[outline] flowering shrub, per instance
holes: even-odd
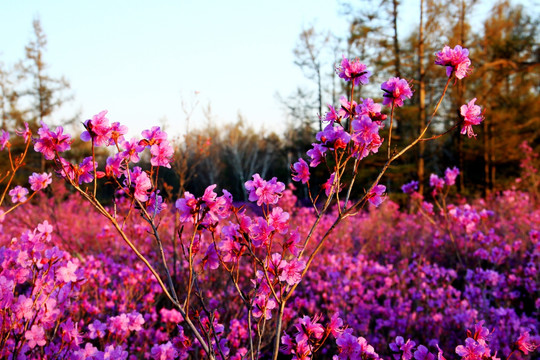
[[[355,87],[367,84],[371,74],[359,60],[343,59],[336,72],[351,85],[350,98],[341,97],[339,110],[330,105],[325,128],[319,132],[306,158],[292,164],[293,180],[306,185],[313,207],[297,207],[292,190],[276,178],[267,180],[256,174],[244,184],[253,207],[236,205],[227,189],[216,194],[216,185],[209,186],[200,197],[186,192],[173,203],[165,202],[158,188],[159,168],[171,166],[173,151],[166,134],[158,126],[142,132],[142,138],[123,139],[128,129],[119,123],[110,123],[105,110],[85,122],[81,139],[91,143],[92,155],[75,164],[63,157],[73,139],[59,127],[52,131],[43,123],[34,140],[28,129],[18,134],[24,138],[26,150],[12,162],[0,204],[8,193],[12,206],[1,211],[0,262],[0,355],[5,358],[136,359],[179,359],[204,357],[212,359],[278,358],[279,353],[297,359],[310,359],[316,354],[337,359],[436,359],[459,357],[466,360],[529,355],[538,347],[538,246],[540,215],[535,197],[511,189],[489,200],[451,202],[450,194],[459,171],[456,167],[430,176],[431,201],[417,192],[418,182],[403,184],[403,191],[411,197],[407,211],[388,200],[385,185],[378,184],[390,165],[420,141],[430,141],[461,125],[463,134],[474,136],[472,128],[484,119],[474,99],[461,108],[462,119],[441,135],[424,138],[453,78],[461,79],[471,71],[467,50],[457,46],[438,53],[436,63],[447,68],[448,81],[430,120],[414,141],[400,151],[391,147],[394,110],[413,95],[409,81],[393,77],[382,85],[383,105],[368,99],[354,100]],[[31,192],[23,186],[11,186],[14,173],[19,169],[32,142],[34,149],[52,162],[58,175],[78,194],[68,194],[56,184],[52,199],[39,194],[51,183],[52,174],[33,174],[29,180]],[[390,106],[386,164],[359,200],[351,197],[360,161],[378,151],[385,141],[379,132],[388,120],[381,107]],[[99,178],[105,178],[116,187],[112,204],[104,204],[96,195]],[[329,177],[320,190],[310,188],[310,167],[326,167]],[[97,164],[95,147],[113,149],[105,164]],[[138,165],[145,151],[151,160],[148,170]],[[82,219],[72,214],[90,203],[91,208]],[[1,139],[11,158],[9,135],[3,131]],[[34,230],[32,222],[42,221]]]

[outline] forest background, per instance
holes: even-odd
[[[420,146],[390,168],[384,181],[390,196],[399,201],[401,184],[415,178],[425,185],[425,174],[442,172],[445,168],[455,166],[461,169],[457,190],[462,195],[487,194],[516,185],[522,153],[520,145],[525,139],[538,154],[540,126],[540,52],[538,37],[539,15],[535,8],[505,1],[483,3],[471,0],[420,0],[415,25],[404,32],[397,24],[409,0],[365,0],[340,4],[340,16],[348,25],[348,34],[343,38],[315,25],[306,27],[298,36],[294,52],[295,63],[307,80],[294,93],[278,95],[284,111],[283,119],[275,120],[288,124],[283,132],[271,132],[255,126],[241,114],[235,123],[217,124],[211,103],[204,103],[195,96],[180,101],[187,130],[175,139],[175,162],[171,170],[160,172],[164,189],[174,198],[186,190],[198,195],[209,185],[215,183],[231,192],[235,199],[247,199],[244,184],[256,172],[266,179],[274,176],[286,183],[290,181],[289,167],[310,148],[315,133],[321,130],[327,104],[339,105],[339,96],[346,93],[344,85],[331,69],[345,56],[361,58],[374,75],[357,96],[382,101],[382,91],[375,85],[395,76],[407,79],[413,84],[414,96],[395,117],[393,141],[400,148],[415,138],[430,112],[434,97],[441,92],[445,80],[433,62],[433,54],[444,46],[460,44],[469,49],[474,68],[472,74],[452,88],[448,95],[450,99],[438,113],[431,136],[459,121],[458,108],[475,97],[485,111],[485,120],[477,130],[476,141],[465,141],[458,133]],[[0,110],[1,128],[10,132],[23,128],[26,121],[35,132],[41,120],[50,125],[63,125],[83,132],[81,115],[76,113],[59,122],[58,112],[73,98],[67,78],[52,76],[47,59],[47,36],[38,17],[33,24],[33,35],[21,60],[13,64],[0,63]],[[364,184],[385,161],[383,153],[365,160],[358,180]],[[18,174],[20,183],[25,182],[31,172],[45,170],[46,165],[35,152],[27,160],[28,166]],[[91,154],[90,144],[77,140],[70,155],[78,162]],[[4,173],[9,165],[9,159],[1,158],[0,173]],[[302,199],[307,197],[307,190],[299,187],[296,194]],[[202,111],[204,119],[194,118],[195,111]],[[149,159],[142,159],[143,166],[149,166]],[[24,146],[15,140],[13,148]],[[102,166],[107,154],[101,154]],[[312,182],[312,190],[321,185]]]

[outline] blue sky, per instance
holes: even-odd
[[[338,2],[321,0],[225,1],[54,1],[5,1],[0,4],[0,60],[9,66],[24,56],[24,47],[32,37],[32,19],[39,17],[48,41],[45,61],[50,65],[49,72],[56,76],[63,75],[70,81],[75,99],[58,117],[80,110],[83,120],[104,109],[108,109],[110,121],[121,121],[137,132],[166,118],[172,132],[182,132],[185,126],[181,103],[183,97],[188,103],[197,91],[202,105],[210,102],[216,123],[236,121],[239,111],[253,124],[277,131],[283,129],[283,112],[275,96],[276,92],[288,96],[304,78],[293,62],[292,50],[302,28],[314,23],[320,28],[344,31],[346,23],[338,19]],[[199,112],[191,121],[190,127],[202,119]]]

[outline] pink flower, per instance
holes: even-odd
[[[280,281],[287,282],[287,284],[291,286],[296,284],[300,282],[302,278],[302,272],[306,266],[306,261],[293,259],[289,262],[284,261],[280,264],[281,272],[279,279]]]
[[[109,124],[109,120],[105,117],[107,113],[107,109],[98,114],[93,116],[92,119],[86,120],[84,124],[86,131],[83,132],[80,137],[84,142],[94,140],[95,146],[109,145],[112,133],[112,129]]]
[[[60,126],[56,128],[56,131],[50,131],[46,124],[42,123],[42,127],[38,131],[40,138],[35,141],[34,148],[35,152],[42,152],[45,159],[50,160],[54,159],[56,153],[64,152],[70,149],[71,141],[70,135],[63,133],[63,128]]]
[[[9,191],[9,196],[11,196],[11,200],[14,204],[20,202],[24,202],[27,200],[27,196],[29,192],[28,189],[25,188],[19,185],[18,185],[13,188],[13,189]]]
[[[285,190],[285,186],[282,182],[278,182],[276,177],[275,177],[268,181],[262,179],[259,174],[253,174],[253,180],[250,180],[245,183],[245,187],[249,192],[249,201],[257,201],[257,205],[260,206],[264,203],[265,204],[276,204],[281,196],[284,190]]]
[[[137,138],[133,137],[130,141],[124,141],[122,145],[125,149],[125,150],[120,153],[120,156],[125,159],[126,159],[130,162],[136,163],[140,161],[139,153],[140,153],[145,150],[145,146],[139,144],[139,140]]]
[[[27,122],[25,122],[24,125],[25,125],[25,129],[23,130],[16,130],[16,134],[19,136],[22,136],[26,144],[31,138],[32,133]]]
[[[472,125],[478,125],[482,122],[484,118],[481,113],[481,107],[475,104],[476,98],[474,98],[467,104],[461,106],[460,111],[461,115],[463,119],[463,126],[461,130],[461,134],[467,134],[469,138],[477,135],[473,133]]]
[[[431,174],[430,177],[430,186],[434,188],[434,191],[439,191],[443,189],[445,184],[445,180],[440,178],[435,174]]]
[[[451,168],[453,169],[447,168],[445,171],[445,177],[444,179],[447,186],[453,186],[455,183],[455,181],[460,172],[458,168],[457,167]]]
[[[310,177],[309,167],[307,163],[301,157],[298,162],[297,162],[292,165],[293,177],[292,176],[293,181],[301,182],[304,184],[308,182]]]
[[[111,133],[109,143],[109,145],[112,145],[121,143],[125,140],[124,139],[123,135],[127,134],[128,130],[127,126],[123,125],[122,125],[118,122],[114,122],[111,126]]]
[[[344,55],[340,67],[336,69],[339,77],[347,81],[353,81],[354,85],[357,86],[361,83],[364,85],[369,83],[369,77],[371,76],[371,72],[367,70],[367,66],[360,62],[358,58],[351,60],[347,59]]]
[[[383,98],[383,105],[394,105],[399,107],[403,106],[403,100],[412,98],[412,91],[409,84],[405,79],[401,79],[397,77],[394,77],[385,82],[381,85],[381,89],[384,91]]]
[[[338,113],[333,106],[328,104],[329,111],[326,113],[325,118],[324,120],[329,122],[331,126],[335,121],[340,122],[341,117]]]
[[[65,283],[69,283],[76,282],[77,280],[77,276],[75,272],[78,268],[76,264],[75,264],[71,261],[69,261],[65,266],[61,267],[57,270],[56,275],[58,280]]]
[[[130,172],[130,176],[131,184],[129,184],[133,190],[133,196],[141,202],[146,202],[148,199],[148,190],[150,190],[152,186],[151,181],[148,176],[147,173],[137,166]],[[128,179],[126,179],[127,184]]]
[[[383,195],[386,190],[386,186],[382,185],[376,185],[370,192],[368,195],[368,201],[372,204],[377,207],[385,200],[385,196],[384,198]]]
[[[45,345],[46,343],[45,334],[44,330],[41,326],[37,325],[33,325],[29,331],[28,329],[25,333],[25,338],[28,342],[28,345],[32,350],[36,345],[41,347]]]
[[[52,183],[52,175],[49,173],[44,173],[40,174],[34,173],[29,177],[29,182],[31,186],[31,190],[35,191],[39,191],[46,188],[48,185]]]
[[[165,140],[157,144],[151,146],[150,152],[152,156],[151,161],[151,166],[161,166],[171,168],[170,163],[172,161],[172,157],[174,153],[174,149],[169,143],[169,142]]]
[[[515,343],[515,347],[526,355],[529,353],[531,353],[537,349],[540,345],[540,339],[537,337],[531,337],[528,331],[524,331],[526,332],[523,332]]]
[[[470,67],[471,63],[470,59],[468,57],[469,53],[468,49],[464,48],[457,44],[453,50],[449,46],[445,46],[440,52],[436,53],[436,57],[435,64],[437,65],[446,66],[446,73],[449,78],[454,72],[457,79],[461,79],[467,76],[471,71]]]
[[[146,130],[142,131],[141,135],[145,140],[141,141],[141,145],[143,144],[146,146],[151,146],[155,144],[160,144],[167,139],[167,134],[163,131],[161,131],[160,127],[155,126],[150,129],[151,130]]]

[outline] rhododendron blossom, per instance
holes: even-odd
[[[475,105],[476,98],[474,98],[467,104],[461,106],[460,111],[461,115],[463,119],[463,125],[461,130],[461,134],[467,134],[469,138],[476,137],[476,134],[473,132],[472,125],[479,125],[483,121],[483,117],[481,113],[481,109],[479,105]]]
[[[471,62],[468,57],[469,53],[468,49],[460,47],[460,45],[456,45],[453,49],[448,46],[444,46],[441,52],[436,53],[436,57],[435,64],[437,65],[446,66],[446,73],[449,78],[454,72],[457,79],[462,79],[467,76],[471,72],[470,68]]]
[[[383,91],[383,105],[390,105],[399,107],[403,106],[403,100],[411,98],[413,93],[408,82],[404,79],[401,79],[397,77],[394,77],[385,82],[380,86]]]

